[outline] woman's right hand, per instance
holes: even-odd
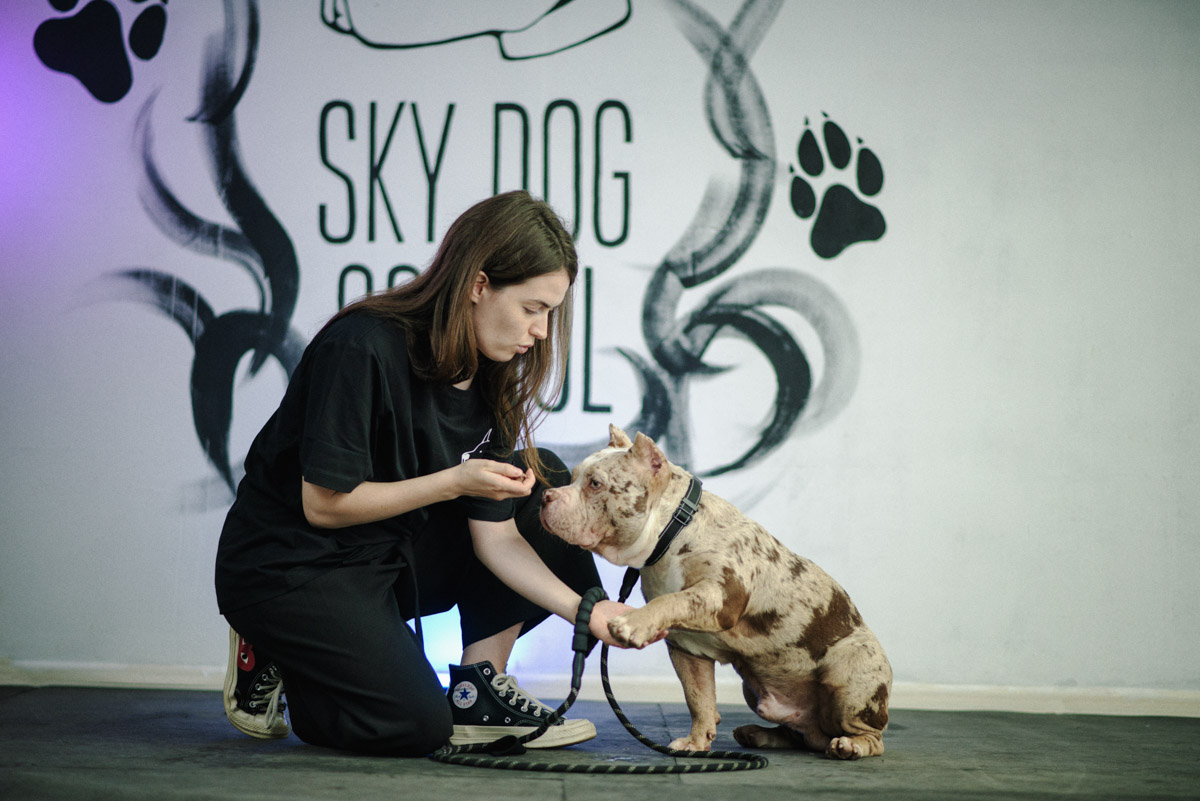
[[[503,500],[528,496],[532,491],[535,481],[533,472],[504,462],[485,459],[470,459],[453,468],[460,496],[480,497],[495,500]]]
[[[636,611],[636,608],[623,603],[609,600],[604,600],[596,603],[593,607],[589,621],[589,630],[592,635],[605,644],[620,648],[641,648],[665,638],[669,633],[664,630],[650,633],[646,641],[636,645],[617,639],[611,631],[609,625],[612,620],[623,615]]]

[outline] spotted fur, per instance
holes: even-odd
[[[741,726],[733,732],[739,743],[751,747],[806,747],[843,760],[882,754],[892,673],[884,651],[845,591],[816,564],[794,553],[726,501],[705,490],[692,523],[681,532],[661,560],[641,572],[646,605],[610,622],[613,637],[640,648],[666,628],[672,662],[683,686],[693,725],[687,736],[671,742],[672,747],[705,750],[711,746],[719,719],[716,708],[714,662],[730,663],[741,676],[748,705],[775,727]],[[652,440],[639,433],[632,442],[620,429],[610,426],[610,446],[587,457],[576,469],[570,485],[545,492],[541,517],[546,529],[619,565],[642,567],[686,491],[691,475],[668,461]]]

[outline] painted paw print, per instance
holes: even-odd
[[[53,70],[71,75],[79,80],[96,99],[106,103],[114,103],[123,98],[131,88],[133,77],[126,49],[145,62],[157,54],[163,40],[167,18],[164,0],[147,5],[135,18],[126,37],[118,8],[108,0],[92,0],[72,16],[55,18],[44,21],[37,29],[34,36],[34,49],[43,64]],[[74,10],[80,0],[49,0],[54,10],[64,13]],[[132,0],[140,4],[146,0]]]
[[[841,183],[834,183],[826,189],[818,207],[813,181],[825,172],[826,160],[821,147],[806,118],[804,131],[797,148],[797,153],[801,174],[791,167],[792,180],[790,193],[792,209],[798,217],[806,220],[816,215],[811,234],[811,247],[820,258],[832,259],[853,243],[879,240],[885,233],[886,223],[879,209],[861,199],[852,189]],[[857,162],[855,180],[858,193],[869,198],[879,193],[883,185],[883,168],[875,154],[858,140]],[[846,170],[854,155],[850,141],[840,127],[826,116],[822,131],[824,151],[833,170]]]

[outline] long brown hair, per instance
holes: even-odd
[[[475,376],[497,420],[501,441],[512,446],[523,445],[525,465],[544,481],[545,467],[534,445],[533,430],[559,393],[566,374],[572,315],[572,293],[569,289],[561,306],[551,311],[546,339],[535,341],[531,349],[507,362],[494,362],[479,354],[472,321],[470,291],[478,273],[483,271],[497,290],[564,269],[573,287],[578,268],[574,243],[563,222],[547,204],[520,190],[493,196],[472,206],[451,225],[429,267],[406,283],[362,299],[343,308],[329,323],[358,310],[388,319],[405,330],[410,361],[418,378],[433,383],[452,384]]]

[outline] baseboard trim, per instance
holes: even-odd
[[[1200,717],[1200,691],[1097,687],[1086,688],[1020,687],[977,685],[943,685],[899,681],[894,684],[890,705],[892,710],[969,711],[998,711],[1049,714],[1092,714],[1130,716]],[[613,694],[622,702],[684,702],[682,690],[675,676],[611,676]],[[522,676],[522,685],[540,699],[562,697],[570,685],[570,676]],[[740,679],[717,678],[716,686],[718,703],[741,706],[745,703]],[[598,673],[584,677],[579,697],[595,700],[604,700],[603,688]]]
[[[891,708],[895,710],[978,711],[1136,716],[1200,717],[1200,691],[1099,687],[1020,687],[985,685],[951,685],[897,682],[893,688]],[[61,686],[157,689],[218,690],[223,686],[224,668],[215,666],[169,666],[0,660],[0,685],[39,687]],[[644,702],[683,703],[682,689],[674,676],[622,676],[611,676],[613,692],[621,702]],[[522,687],[549,704],[568,695],[571,677],[565,674],[522,675]],[[718,704],[743,705],[740,681],[735,677],[717,679]],[[597,664],[584,677],[579,697],[588,700],[605,699]]]
[[[151,689],[212,690],[222,688],[225,670],[223,666],[190,666],[134,665],[48,661],[16,661],[0,660],[0,685],[40,687],[58,686]]]

